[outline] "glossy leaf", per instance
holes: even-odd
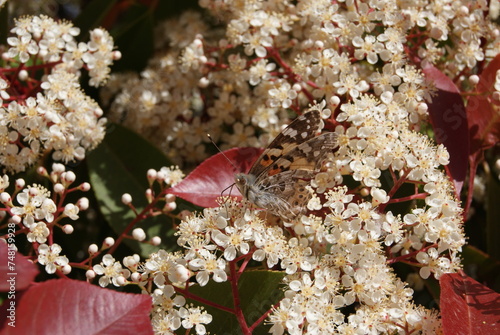
[[[474,273],[477,280],[498,292],[500,291],[500,261],[476,247],[472,245],[467,245],[463,247],[461,255],[463,268],[466,273]],[[495,232],[487,234],[494,236]]]
[[[6,41],[8,36],[9,36],[9,21],[10,23],[9,16],[9,6],[3,6],[0,10],[0,43],[3,45],[7,45]]]
[[[154,13],[156,21],[161,21],[165,20],[169,18],[176,17],[187,10],[195,10],[199,9],[198,0],[185,0],[181,1],[157,1],[156,3],[157,7]]]
[[[485,200],[485,207],[487,208],[486,215],[487,230],[485,235],[486,239],[486,250],[493,259],[500,259],[500,244],[498,240],[500,236],[500,206],[498,206],[498,197],[500,193],[500,183],[498,179],[498,175],[494,172],[496,168],[492,168],[490,173],[486,177],[484,181],[486,187]]]
[[[493,101],[494,86],[497,72],[500,68],[500,55],[497,55],[488,65],[480,75],[480,79],[476,89],[475,94],[469,97],[467,105],[467,115],[469,126],[470,147],[469,148],[469,163],[470,167],[469,176],[469,190],[473,189],[475,175],[477,167],[484,157],[484,151],[499,142],[500,136],[500,114],[498,104]],[[469,192],[465,208],[468,209],[472,200],[472,192]]]
[[[121,20],[124,24],[118,25],[117,29],[112,29],[111,33],[115,40],[116,45],[122,54],[122,58],[114,66],[115,71],[131,70],[140,71],[145,67],[154,50],[154,40],[153,40],[155,20],[154,19],[154,10],[135,2],[132,2]]]
[[[39,272],[37,265],[33,264],[28,258],[14,250],[9,249],[5,243],[0,243],[0,292],[10,292],[12,283],[15,287],[14,291],[18,292],[27,288],[32,283]]]
[[[84,9],[76,19],[73,23],[81,29],[81,39],[87,39],[89,30],[102,26],[105,18],[112,10],[118,1],[116,0],[93,0],[86,5]]]
[[[258,148],[234,148],[215,155],[205,160],[180,183],[171,188],[168,192],[197,205],[203,207],[214,207],[218,206],[216,199],[222,195],[229,195],[229,188],[234,184],[234,177],[235,173],[243,172],[247,173],[252,164],[259,156],[263,150]],[[235,186],[230,192],[231,197],[241,198],[241,195]]]
[[[275,271],[246,271],[240,276],[238,284],[238,291],[242,309],[249,327],[274,305],[282,299],[284,293],[281,289],[284,273]],[[231,286],[229,282],[217,283],[210,281],[205,287],[193,286],[189,291],[194,294],[207,300],[229,308],[234,308],[233,301],[233,297],[231,293]],[[213,334],[235,334],[239,333],[240,327],[234,314],[210,306],[204,305],[208,312],[213,316],[213,320],[206,328]],[[260,324],[251,334],[268,334],[269,325]],[[194,299],[193,302],[197,305],[201,304]]]
[[[498,143],[500,136],[500,116],[498,104],[494,102],[492,94],[495,90],[494,86],[497,72],[500,68],[500,55],[497,55],[489,64],[480,75],[480,79],[476,89],[476,94],[469,97],[467,107],[467,114],[471,139],[470,154],[476,153],[479,150],[483,150],[489,148]]]
[[[99,147],[90,153],[87,160],[91,185],[98,202],[100,211],[117,234],[121,234],[127,226],[135,217],[133,212],[121,202],[121,198],[124,193],[131,194],[134,206],[140,211],[148,205],[144,193],[149,186],[146,177],[147,170],[152,168],[157,170],[164,166],[172,165],[161,152],[137,134],[119,125],[112,125],[104,140]],[[171,250],[177,245],[173,240],[168,241],[168,238],[173,236],[172,223],[163,216],[142,220],[140,226],[144,229],[148,237],[156,235],[161,236],[163,243],[159,247]],[[124,242],[146,257],[152,252],[157,251],[157,247],[128,239]]]
[[[443,330],[445,335],[488,334],[500,334],[500,324],[499,320],[500,302],[500,295],[487,287],[482,285],[473,279],[462,273],[460,274],[445,274],[440,279],[441,293],[440,298],[440,302]]]
[[[5,324],[1,335],[20,334],[105,334],[110,335],[117,334],[153,334],[149,315],[151,307],[151,299],[148,295],[121,293],[98,287],[82,281],[63,279],[51,280],[30,287],[16,303],[15,328]]]
[[[432,103],[429,104],[429,113],[434,132],[437,142],[444,145],[447,149],[450,155],[450,162],[446,169],[448,174],[454,182],[457,198],[458,198],[467,174],[469,145],[469,139],[466,135],[468,130],[468,123],[464,103],[460,94],[460,91],[449,77],[433,66],[428,66],[422,70],[427,78],[433,81],[437,89],[437,93],[432,99]]]

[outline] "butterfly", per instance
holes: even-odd
[[[241,194],[249,201],[259,207],[264,209],[286,221],[291,220],[306,212],[306,204],[312,196],[306,187],[319,171],[325,158],[337,145],[337,135],[331,131],[316,136],[323,127],[320,111],[315,109],[298,117],[275,138],[254,163],[247,174],[241,173],[235,175],[235,183]]]

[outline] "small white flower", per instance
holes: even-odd
[[[61,268],[67,265],[69,261],[66,256],[61,256],[59,255],[62,249],[59,245],[54,243],[50,247],[45,244],[41,244],[38,248],[38,262],[43,265],[45,265],[45,269],[48,274],[54,274],[57,268]]]
[[[202,335],[206,333],[205,324],[211,323],[212,319],[212,315],[208,314],[207,312],[203,310],[203,307],[197,307],[191,306],[187,308],[183,307],[179,308],[179,315],[182,319],[182,326],[186,329],[190,329],[194,327],[197,334],[201,334]]]
[[[64,209],[63,214],[73,220],[77,220],[79,218],[78,214],[79,212],[79,208],[73,204],[71,203],[67,203],[69,204],[66,204]]]
[[[130,275],[130,271],[126,269],[123,269],[121,264],[114,259],[110,254],[104,255],[101,263],[93,266],[93,270],[94,270],[96,274],[103,276],[99,278],[99,285],[103,287],[107,286],[112,282],[114,286],[120,286],[118,282],[118,278],[121,277],[128,278]]]

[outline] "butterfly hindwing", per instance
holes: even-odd
[[[301,214],[305,213],[307,201],[311,198],[311,194],[307,187],[315,176],[320,171],[327,154],[332,152],[337,145],[337,137],[335,133],[330,132],[317,135],[322,129],[323,124],[319,110],[314,110],[300,116],[295,120],[276,137],[251,168],[248,174],[239,173],[235,177],[236,185],[245,198],[259,207],[263,208],[285,220],[291,220]]]

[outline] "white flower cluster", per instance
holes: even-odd
[[[282,108],[300,111],[315,99],[330,101],[337,96],[343,101],[358,98],[361,93],[373,93],[382,99],[393,94],[403,118],[407,114],[411,123],[416,124],[427,118],[426,98],[430,97],[431,90],[415,67],[433,64],[451,77],[466,78],[475,72],[475,66],[488,55],[496,56],[500,39],[497,27],[485,14],[487,1],[462,1],[441,0],[410,2],[391,0],[342,1],[334,4],[326,0],[308,0],[295,4],[291,2],[225,1],[200,1],[200,5],[228,24],[223,39],[220,32],[209,29],[199,14],[188,13],[167,22],[159,28],[157,46],[168,50],[155,56],[139,78],[127,74],[113,77],[105,97],[112,98],[112,118],[145,135],[179,163],[203,159],[207,154],[208,141],[205,134],[210,133],[225,148],[237,146],[263,146],[289,122],[289,117]]]
[[[75,38],[80,30],[68,22],[57,22],[45,16],[25,17],[16,21],[16,25],[11,31],[15,36],[7,38],[10,47],[2,56],[13,68],[5,68],[0,79],[0,95],[3,105],[0,109],[0,163],[6,171],[15,172],[24,171],[26,167],[34,163],[45,153],[52,152],[55,160],[66,162],[84,159],[86,151],[95,148],[102,140],[105,134],[106,119],[102,118],[103,112],[97,103],[83,92],[79,82],[81,68],[88,69],[90,77],[90,85],[98,86],[104,83],[109,74],[111,64],[119,55],[113,48],[113,41],[109,34],[102,29],[93,29],[89,43],[76,43]],[[46,74],[38,82],[37,75],[43,68]],[[28,65],[27,63],[36,59],[40,64]]]
[[[15,35],[6,39],[10,47],[3,56],[4,60],[17,58],[22,63],[26,63],[34,57],[45,63],[53,63],[58,68],[63,68],[68,72],[75,73],[85,66],[89,71],[91,79],[89,84],[97,87],[104,83],[110,72],[109,68],[113,61],[120,57],[119,53],[113,50],[113,40],[107,31],[97,28],[90,32],[90,41],[77,43],[75,37],[79,35],[80,29],[73,26],[72,22],[64,21],[58,22],[47,16],[29,16],[16,20],[15,27],[10,30]]]
[[[228,280],[226,270],[229,262],[234,260],[237,255],[245,255],[249,253],[251,245],[258,242],[261,249],[253,254],[254,259],[260,261],[267,259],[267,263],[271,266],[275,265],[281,258],[277,255],[282,255],[293,246],[287,247],[280,228],[266,227],[265,222],[257,216],[257,212],[246,208],[240,203],[228,199],[220,208],[205,209],[203,215],[192,216],[181,222],[178,232],[178,244],[183,247],[185,253],[171,253],[161,250],[151,255],[132,275],[140,285],[145,286],[151,279],[158,288],[152,294],[154,304],[152,318],[153,327],[156,333],[170,333],[177,329],[181,326],[186,329],[195,328],[197,334],[205,334],[205,329],[204,325],[212,321],[212,316],[198,307],[193,306],[185,307],[185,299],[181,292],[176,295],[174,288],[185,287],[193,276],[200,286],[205,286],[211,279],[217,282],[224,282]],[[235,221],[230,220],[235,217],[240,218]],[[276,241],[272,242],[272,237],[277,237]]]
[[[223,39],[220,31],[211,31],[196,14],[190,13],[166,23],[170,28],[166,29],[168,51],[154,58],[139,78],[116,77],[108,94],[119,93],[111,104],[116,118],[150,138],[168,153],[186,160],[204,158],[207,131],[225,147],[267,144],[289,120],[283,109],[299,112],[315,100],[324,101],[317,106],[338,135],[339,149],[329,155],[322,169],[311,182],[312,197],[307,208],[316,213],[284,224],[285,229],[269,226],[248,206],[228,201],[219,208],[205,210],[202,216],[190,217],[179,225],[178,242],[185,250],[183,254],[159,252],[146,261],[139,283],[151,279],[160,288],[169,285],[184,287],[189,278],[195,278],[200,286],[228,280],[228,268],[236,258],[252,255],[252,260],[266,262],[268,267],[280,266],[287,273],[285,298],[270,316],[274,334],[386,333],[409,332],[432,334],[440,331],[439,315],[411,303],[412,291],[395,274],[390,264],[403,260],[419,268],[422,279],[460,269],[459,253],[465,242],[462,226],[462,212],[451,183],[441,168],[450,162],[447,150],[416,131],[427,122],[433,88],[420,69],[431,64],[464,86],[486,55],[496,55],[500,39],[498,27],[485,16],[486,1],[459,1],[443,0],[410,2],[391,0],[341,1],[311,0],[298,2],[218,1],[199,1],[228,25]],[[168,309],[155,312],[156,324],[179,325],[178,310],[171,303]],[[412,209],[395,209],[399,203],[411,203]],[[188,31],[196,36],[183,38],[182,32]]]
[[[36,184],[26,187],[23,179],[15,180],[15,190],[12,194],[6,191],[10,184],[8,175],[3,176],[0,183],[0,201],[4,206],[7,213],[11,215],[10,220],[17,225],[20,232],[26,234],[28,242],[40,244],[37,249],[39,263],[45,266],[47,273],[52,274],[58,269],[67,274],[72,271],[67,258],[59,255],[62,249],[57,243],[45,244],[52,233],[55,226],[59,226],[65,234],[70,234],[74,231],[71,223],[60,226],[59,222],[67,217],[74,221],[79,218],[78,214],[80,210],[84,210],[88,208],[89,203],[87,198],[80,198],[76,204],[70,203],[60,207],[68,193],[77,190],[88,191],[90,187],[89,183],[84,183],[73,189],[68,188],[77,179],[74,173],[65,169],[64,164],[54,163],[50,174],[43,168],[38,169],[39,174],[49,179],[53,185],[53,193],[43,186]],[[18,204],[14,204],[13,197]]]
[[[191,216],[182,222],[177,233],[178,243],[185,251],[172,253],[162,250],[154,253],[141,265],[127,260],[123,262],[132,272],[131,279],[144,287],[152,281],[157,288],[152,293],[153,300],[152,323],[156,333],[172,333],[182,326],[187,329],[195,327],[197,334],[205,334],[205,324],[210,323],[213,317],[196,307],[185,308],[186,298],[184,294],[193,277],[200,286],[205,286],[209,281],[224,282],[228,280],[228,269],[237,258],[243,257],[265,263],[270,268],[281,267],[288,274],[285,278],[289,288],[285,293],[285,297],[270,317],[273,334],[282,334],[285,330],[292,334],[361,333],[400,332],[404,329],[433,334],[439,330],[440,322],[436,313],[414,305],[411,301],[413,291],[397,278],[388,264],[380,242],[384,235],[387,246],[391,229],[402,230],[401,225],[394,223],[397,219],[388,214],[386,219],[366,203],[355,205],[345,187],[340,187],[328,192],[326,204],[332,211],[325,220],[312,216],[303,218],[294,228],[304,233],[291,237],[280,227],[267,225],[260,213],[248,204],[225,199],[219,208],[205,209],[202,215]],[[114,278],[128,276],[130,272],[112,259],[104,270],[101,265],[93,266],[105,285]],[[356,311],[346,319],[341,309],[348,306],[357,306]],[[325,242],[332,242],[330,251],[325,254],[323,246]],[[187,324],[186,315],[189,311],[191,324]]]

